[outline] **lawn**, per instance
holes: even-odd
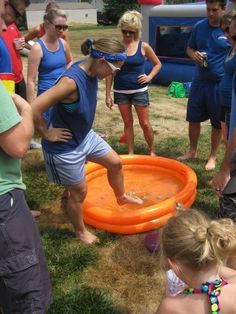
[[[43,159],[41,151],[29,151],[22,164],[24,180],[27,186],[27,199],[31,209],[41,209],[41,215],[38,221],[46,254],[54,292],[54,304],[49,312],[51,314],[72,314],[76,313],[93,314],[150,314],[155,312],[164,290],[163,278],[159,265],[159,255],[148,252],[144,245],[144,234],[125,236],[112,234],[91,228],[101,239],[101,244],[91,247],[85,246],[74,238],[73,231],[67,217],[61,208],[61,198],[62,188],[48,183],[44,168]],[[150,118],[155,134],[155,141],[156,151],[159,156],[174,158],[185,152],[188,147],[187,126],[185,118],[187,99],[176,99],[167,97],[167,88],[156,85],[151,85],[149,90],[151,103],[150,110]],[[203,210],[212,216],[216,215],[218,201],[215,195],[209,187],[209,182],[215,172],[205,172],[204,167],[209,151],[210,125],[208,121],[203,124],[199,145],[199,158],[195,161],[186,163],[196,171],[198,178],[198,191],[196,200],[193,206]],[[126,146],[119,141],[123,128],[121,118],[116,107],[111,110],[107,109],[104,102],[105,88],[103,80],[99,85],[99,99],[94,127],[97,132],[105,134],[109,143],[120,154],[126,154]],[[100,28],[70,30],[70,43],[73,54],[75,60],[81,57],[80,50],[80,44],[86,38],[115,37],[119,38],[119,31],[115,28]],[[148,150],[135,115],[135,154],[147,154]],[[219,161],[223,157],[224,146],[222,142],[219,152]],[[25,72],[27,60],[24,58]]]

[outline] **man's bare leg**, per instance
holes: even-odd
[[[222,134],[222,133],[221,129],[217,129],[213,127],[212,126],[211,139],[211,151],[207,162],[205,166],[205,169],[208,171],[213,170],[215,169],[216,161],[216,157],[218,148],[221,140]]]
[[[200,123],[196,122],[198,123],[189,122],[189,135],[190,147],[189,151],[185,154],[177,158],[177,160],[182,161],[189,159],[193,159],[197,158],[197,146],[200,133],[201,126]]]

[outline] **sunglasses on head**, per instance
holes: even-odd
[[[137,32],[133,31],[122,29],[121,32],[126,35],[128,34],[133,35]]]
[[[10,8],[11,6],[12,11],[13,10],[16,17],[17,18],[22,17],[22,15],[16,8],[16,7],[9,2],[7,2],[7,4]]]
[[[56,25],[52,23],[54,25],[55,29],[61,31],[59,30],[63,30],[63,31],[68,29],[68,25],[64,24],[66,25],[62,25],[60,24]]]
[[[111,63],[109,61],[105,60],[106,63],[112,71],[112,73],[116,73],[117,72],[121,70],[119,69],[121,68],[117,67]]]

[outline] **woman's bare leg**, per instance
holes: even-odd
[[[148,145],[150,153],[151,156],[155,156],[154,136],[153,130],[149,119],[149,107],[147,106],[135,106],[135,110],[136,110],[139,121],[139,123],[143,131],[144,137]]]
[[[72,185],[68,185],[67,184],[66,189],[68,192],[68,199],[66,209],[66,211],[75,230],[76,237],[77,237],[83,242],[87,244],[93,244],[99,242],[99,239],[94,235],[90,232],[89,232],[85,226],[83,219],[83,212],[82,205],[86,195],[87,191],[86,182],[81,182],[83,183]]]
[[[117,200],[118,204],[123,205],[121,204],[129,203],[142,204],[143,202],[141,199],[132,197],[126,194],[124,188],[124,182],[122,166],[122,162],[120,158],[117,153],[113,150],[109,152],[104,156],[93,160],[93,162],[97,163],[101,165],[106,168],[107,168],[107,175],[109,183],[113,190]]]

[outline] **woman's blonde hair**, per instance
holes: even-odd
[[[44,18],[43,19],[45,23],[46,21],[50,23],[54,23],[52,22],[58,17],[62,17],[66,19],[67,19],[67,15],[65,11],[61,9],[52,9],[48,11],[44,14]]]
[[[141,37],[142,21],[142,15],[138,11],[134,10],[130,11],[127,11],[123,14],[119,20],[118,25],[119,28],[121,28],[125,26],[126,25],[130,27],[136,31],[135,36],[136,41],[138,39]]]
[[[235,225],[231,219],[211,220],[205,213],[192,209],[180,213],[170,219],[164,227],[161,233],[161,257],[162,265],[166,270],[168,266],[167,258],[179,261],[193,270],[199,270],[212,263],[220,263],[226,258],[236,253],[236,229]]]
[[[221,27],[222,25],[226,25],[229,26],[234,16],[235,18],[236,14],[236,10],[230,10],[228,11],[222,15],[220,22]]]
[[[87,39],[82,43],[81,48],[81,52],[85,55],[89,55],[92,48],[104,53],[113,54],[123,53],[125,52],[125,48],[123,44],[119,41],[115,39],[109,38],[103,38],[96,40],[97,41],[91,39]]]

